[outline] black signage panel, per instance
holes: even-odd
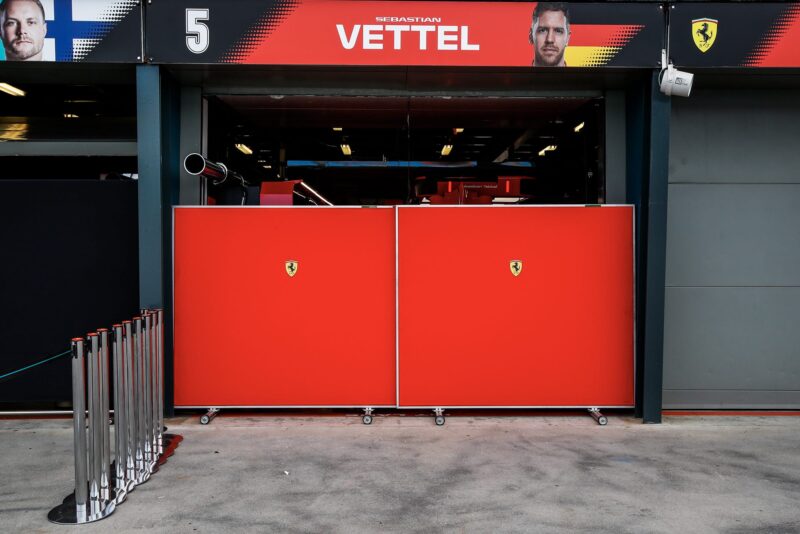
[[[670,16],[670,56],[677,67],[744,67],[755,68],[778,67],[800,67],[800,3],[759,3],[680,3],[672,6]]]

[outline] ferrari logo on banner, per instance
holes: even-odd
[[[511,260],[510,263],[510,269],[512,273],[515,277],[520,275],[520,274],[522,270],[523,264],[521,260]]]
[[[698,49],[704,53],[710,49],[716,41],[718,21],[710,18],[692,19],[692,34],[694,42]]]
[[[298,270],[299,262],[292,260],[287,260],[285,263],[285,269],[287,274],[291,277],[295,276]]]

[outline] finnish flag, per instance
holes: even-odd
[[[65,62],[83,60],[103,39],[137,4],[137,0],[41,0],[45,13],[47,31],[43,52],[43,60]]]

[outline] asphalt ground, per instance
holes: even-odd
[[[197,415],[167,419],[168,430],[185,437],[175,453],[148,482],[136,488],[111,516],[96,523],[76,527],[49,524],[46,513],[73,490],[72,420],[64,419],[0,419],[0,533],[130,532],[349,532],[657,532],[800,533],[800,417],[666,417],[662,425],[645,425],[629,416],[612,416],[603,428],[587,415],[454,414],[439,428],[430,416],[377,415],[372,425],[364,426],[358,413],[324,415],[272,414],[257,416],[223,414],[207,426],[199,425]]]

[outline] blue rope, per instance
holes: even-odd
[[[71,349],[62,353],[48,358],[38,362],[10,372],[2,375],[0,375],[0,381],[6,378],[16,374],[32,368],[50,361],[63,356],[71,353],[72,351]]]

